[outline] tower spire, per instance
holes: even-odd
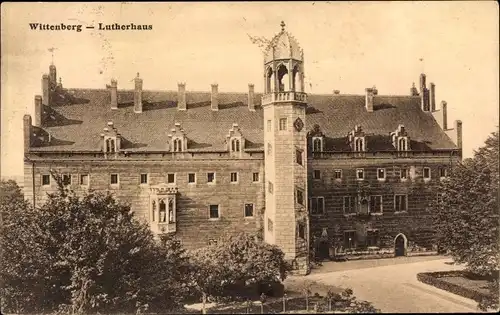
[[[58,48],[52,47],[48,48],[48,51],[51,52],[51,65],[55,64],[54,63],[54,51]]]
[[[285,32],[285,27],[286,25],[284,21],[281,21],[280,25],[283,32],[284,30]]]

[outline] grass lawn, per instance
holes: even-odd
[[[445,276],[440,278],[441,280],[463,287],[479,292],[486,294],[488,294],[489,293],[487,284],[489,283],[485,280],[480,280],[470,279],[463,276]]]

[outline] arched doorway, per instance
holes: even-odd
[[[406,252],[407,242],[406,236],[404,234],[400,233],[401,234],[398,234],[394,240],[395,252],[395,256],[397,257],[402,256],[406,256]]]
[[[320,260],[326,260],[330,258],[329,255],[329,246],[328,241],[323,239],[318,242],[317,249],[317,258]]]

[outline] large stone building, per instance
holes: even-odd
[[[453,129],[447,125],[446,102],[436,109],[435,84],[426,85],[426,75],[421,74],[419,89],[413,86],[407,95],[380,95],[376,88],[367,88],[364,95],[344,95],[335,90],[332,94],[306,95],[304,87],[304,54],[297,41],[283,28],[273,39],[265,52],[263,68],[264,94],[256,93],[251,83],[246,93],[222,93],[214,83],[210,92],[189,92],[184,83],[179,83],[177,91],[143,91],[143,80],[137,72],[134,90],[118,90],[117,80],[112,80],[105,89],[65,89],[57,78],[55,65],[50,65],[49,74],[42,77],[42,96],[35,96],[35,117],[24,116],[25,196],[36,205],[57,187],[49,172],[57,171],[74,191],[82,193],[90,189],[111,191],[118,199],[129,203],[135,214],[149,223],[154,233],[175,233],[188,249],[203,246],[225,234],[240,231],[259,232],[267,242],[280,246],[299,271],[307,272],[310,248],[314,249],[317,256],[326,257],[333,246],[348,248],[375,246],[396,248],[396,254],[404,255],[409,240],[425,248],[433,245],[433,234],[426,205],[429,200],[438,196],[435,186],[461,158],[462,122],[456,121]]]

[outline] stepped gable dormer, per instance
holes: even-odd
[[[109,121],[101,134],[102,142],[102,149],[105,154],[115,154],[119,152],[121,148],[121,138],[122,138],[120,134],[114,126],[113,122]]]
[[[367,144],[365,133],[360,125],[356,125],[353,130],[348,133],[348,142],[353,152],[366,152]]]
[[[242,134],[239,126],[235,123],[233,123],[232,128],[228,130],[230,131],[226,137],[227,150],[232,154],[236,155],[240,155],[243,150],[244,150],[245,146],[245,139]]]
[[[406,131],[404,125],[400,124],[396,130],[396,131],[390,133],[391,139],[392,144],[397,151],[409,151],[410,149],[410,139],[407,132]]]
[[[171,152],[183,152],[187,151],[188,147],[187,144],[188,140],[185,132],[181,127],[180,123],[175,123],[175,127],[171,129],[171,133],[167,135],[170,140],[169,143],[169,148]]]
[[[324,151],[324,142],[325,137],[318,124],[315,124],[310,132],[308,132],[308,139],[310,139],[311,147],[312,152],[320,152]]]

